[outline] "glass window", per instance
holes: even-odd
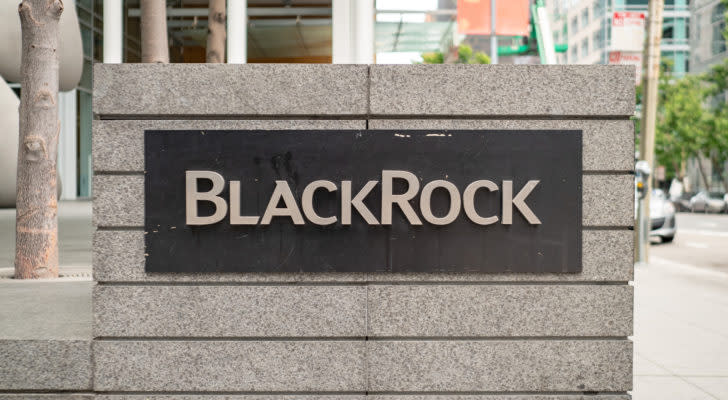
[[[593,46],[595,50],[601,49],[603,46],[603,38],[602,31],[595,31],[593,35],[592,40]]]
[[[581,26],[582,28],[586,27],[589,23],[589,10],[588,8],[584,8],[586,9],[582,10],[581,17]]]
[[[577,51],[578,51],[576,46],[572,46],[571,49],[571,62],[575,62],[577,58]]]
[[[724,38],[722,35],[723,28],[722,24],[717,24],[713,26],[712,42],[711,49],[711,54],[714,55],[720,54],[726,51],[726,43]]]
[[[577,32],[578,30],[578,18],[575,16],[571,21],[571,33],[573,34]]]
[[[581,58],[585,58],[588,56],[589,50],[589,40],[588,38],[584,38],[581,43]]]

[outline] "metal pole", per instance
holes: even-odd
[[[649,0],[649,21],[645,64],[644,91],[642,117],[641,124],[640,157],[648,163],[651,171],[655,171],[654,160],[654,152],[655,132],[660,61],[660,46],[662,31],[662,17],[664,5],[664,0]],[[645,263],[649,261],[649,231],[651,227],[649,219],[650,200],[652,185],[652,176],[645,183],[645,195],[642,206],[640,229],[640,254]]]
[[[491,64],[498,64],[498,49],[496,31],[496,0],[491,0],[490,4],[491,28],[490,44],[491,52]]]

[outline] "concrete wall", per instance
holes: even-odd
[[[120,65],[96,65],[94,73],[94,223],[97,229],[94,238],[94,295],[93,388],[103,400],[138,399],[364,399],[532,399],[627,399],[632,385],[632,288],[633,136],[634,87],[631,67],[591,66],[490,66],[239,65]],[[148,274],[144,272],[143,219],[143,130],[162,129],[583,129],[583,242],[584,268],[581,274],[363,274],[341,273],[303,274]]]

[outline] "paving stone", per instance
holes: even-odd
[[[91,390],[91,377],[92,373],[91,354],[91,340],[20,340],[0,339],[0,391],[5,390],[57,390],[78,391]]]
[[[366,286],[288,286],[97,286],[94,291],[94,336],[177,337],[361,337],[366,336]]]
[[[635,113],[634,68],[630,66],[580,65],[371,65],[370,70],[370,113],[375,116],[417,116],[421,115],[436,116],[619,116],[627,118]]]
[[[200,115],[211,116],[268,116],[275,115],[298,116],[344,116],[365,114],[367,105],[367,65],[270,64],[94,64],[94,84],[93,113],[108,119],[114,119],[119,116],[149,116],[160,117]]]
[[[632,342],[627,340],[504,340],[460,341],[435,340],[431,341],[367,341],[368,390],[376,392],[496,392],[507,391],[530,392],[568,392],[573,391],[618,392],[631,390],[632,384]]]
[[[566,336],[587,336],[598,337],[615,336],[626,337],[632,334],[633,287],[626,285],[474,285],[372,285],[368,287],[368,337],[447,337]]]
[[[94,381],[95,391],[184,391],[203,392],[207,391],[318,392],[365,392],[365,341],[95,341],[94,346],[95,374]]]

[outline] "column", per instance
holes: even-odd
[[[57,171],[59,180],[62,186],[62,190],[61,199],[70,200],[77,198],[77,142],[77,126],[76,122],[77,108],[76,96],[77,92],[75,89],[67,92],[60,92],[58,96],[58,101],[60,125],[60,131],[58,149]]]
[[[332,0],[332,63],[337,64],[345,64],[354,63],[352,32],[352,7],[351,0]]]
[[[123,0],[104,0],[103,5],[103,63],[123,63]]]
[[[247,62],[247,0],[227,0],[227,63],[238,64],[243,64]]]
[[[374,63],[374,20],[375,16],[374,7],[374,0],[356,0],[354,3],[354,8],[352,17],[353,21],[354,35],[354,63],[361,64],[370,64]]]

